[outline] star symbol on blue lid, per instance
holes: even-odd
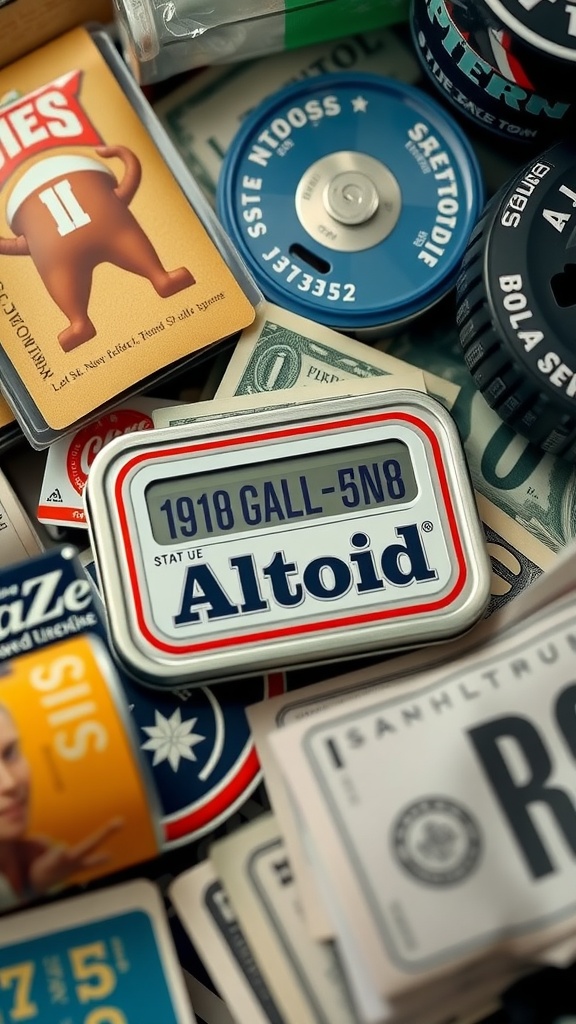
[[[141,746],[141,750],[154,751],[153,767],[165,761],[169,763],[175,773],[182,759],[192,761],[198,760],[192,747],[206,739],[202,734],[191,732],[197,721],[197,717],[183,721],[178,707],[168,719],[157,710],[155,712],[155,725],[141,728],[150,738]]]
[[[353,112],[366,112],[368,107],[368,100],[363,96],[359,95],[356,97],[352,98],[351,102],[352,104]]]

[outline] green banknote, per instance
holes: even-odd
[[[341,381],[369,379],[378,376],[404,374],[412,368],[404,360],[361,343],[270,303],[265,303],[252,326],[243,332],[235,348],[216,393],[218,399],[312,386],[325,387]],[[455,397],[458,388],[454,387],[446,403]],[[427,390],[430,390],[430,381],[426,379]]]
[[[443,324],[410,329],[373,347],[354,341],[314,324],[305,330],[302,325],[312,323],[270,306],[272,312],[256,337],[254,328],[242,335],[216,395],[238,395],[325,383],[339,379],[405,371],[407,363],[424,370],[427,389],[450,409],[460,431],[475,489],[552,551],[557,551],[576,535],[576,472],[566,463],[536,449],[500,420],[477,390],[464,361],[456,329],[447,329]],[[385,355],[389,360],[388,364],[380,363],[378,357]]]
[[[450,407],[463,441],[475,489],[496,505],[551,550],[556,551],[576,536],[576,472],[566,463],[536,449],[500,420],[477,390],[465,364],[456,329],[450,331],[441,325],[432,331],[428,325],[427,331],[411,329],[393,339],[379,343],[386,352],[453,383],[459,387],[458,395]]]
[[[448,341],[445,332],[411,332],[385,344],[386,351],[361,343],[266,302],[253,325],[242,333],[216,394],[217,401],[224,404],[234,396],[250,397],[287,389],[302,395],[314,385],[316,391],[330,388],[336,381],[355,380],[367,388],[382,375],[392,375],[392,379],[417,366],[423,370],[426,389],[452,412],[464,439],[494,572],[491,612],[507,604],[554,562],[556,551],[573,533],[549,524],[562,524],[556,503],[563,500],[563,481],[549,480],[551,471],[572,477],[564,466],[536,453],[500,422],[477,393],[460,353],[455,333]],[[538,485],[550,498],[540,504],[533,495]],[[537,478],[535,464],[545,475]]]
[[[256,61],[246,61],[210,68],[191,78],[155,105],[155,110],[195,178],[210,200],[214,203],[218,179],[223,160],[244,118],[265,98],[292,82],[330,72],[370,72],[412,83],[419,78],[420,70],[414,55],[395,33],[387,29],[380,29],[370,32],[360,32],[350,37],[275,54]]]

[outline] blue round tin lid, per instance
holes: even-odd
[[[164,851],[198,838],[222,824],[250,795],[261,779],[261,769],[245,711],[247,706],[283,692],[287,683],[283,672],[273,672],[234,683],[169,691],[152,690],[141,686],[124,677],[123,684],[138,737],[138,744],[149,764],[161,806]]]
[[[225,159],[219,179],[217,199],[218,215],[267,298],[308,318],[344,329],[384,326],[414,315],[441,299],[454,285],[468,238],[483,206],[484,192],[479,163],[463,132],[436,102],[417,89],[375,74],[328,74],[288,86],[259,105],[241,126]]]

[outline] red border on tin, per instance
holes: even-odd
[[[134,456],[119,472],[115,485],[115,498],[127,561],[137,621],[141,633],[152,647],[164,653],[179,655],[236,647],[251,643],[312,633],[327,629],[342,628],[407,616],[417,612],[433,612],[449,606],[461,592],[466,582],[467,570],[439,444],[434,432],[426,423],[409,413],[388,412],[281,429],[192,444]],[[455,585],[450,593],[435,601],[384,610],[361,613],[291,626],[273,628],[236,636],[183,645],[168,643],[157,638],[147,624],[138,584],[138,578],[122,492],[125,479],[135,466],[151,460],[190,453],[224,449],[247,443],[257,443],[273,439],[311,435],[361,425],[383,422],[390,419],[406,421],[425,434],[431,446],[459,571]]]

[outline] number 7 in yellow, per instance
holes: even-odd
[[[34,962],[27,962],[0,969],[0,989],[9,990],[14,984],[14,1000],[13,1007],[9,1012],[10,1021],[23,1021],[35,1018],[38,1014],[38,1006],[29,998],[35,971]]]

